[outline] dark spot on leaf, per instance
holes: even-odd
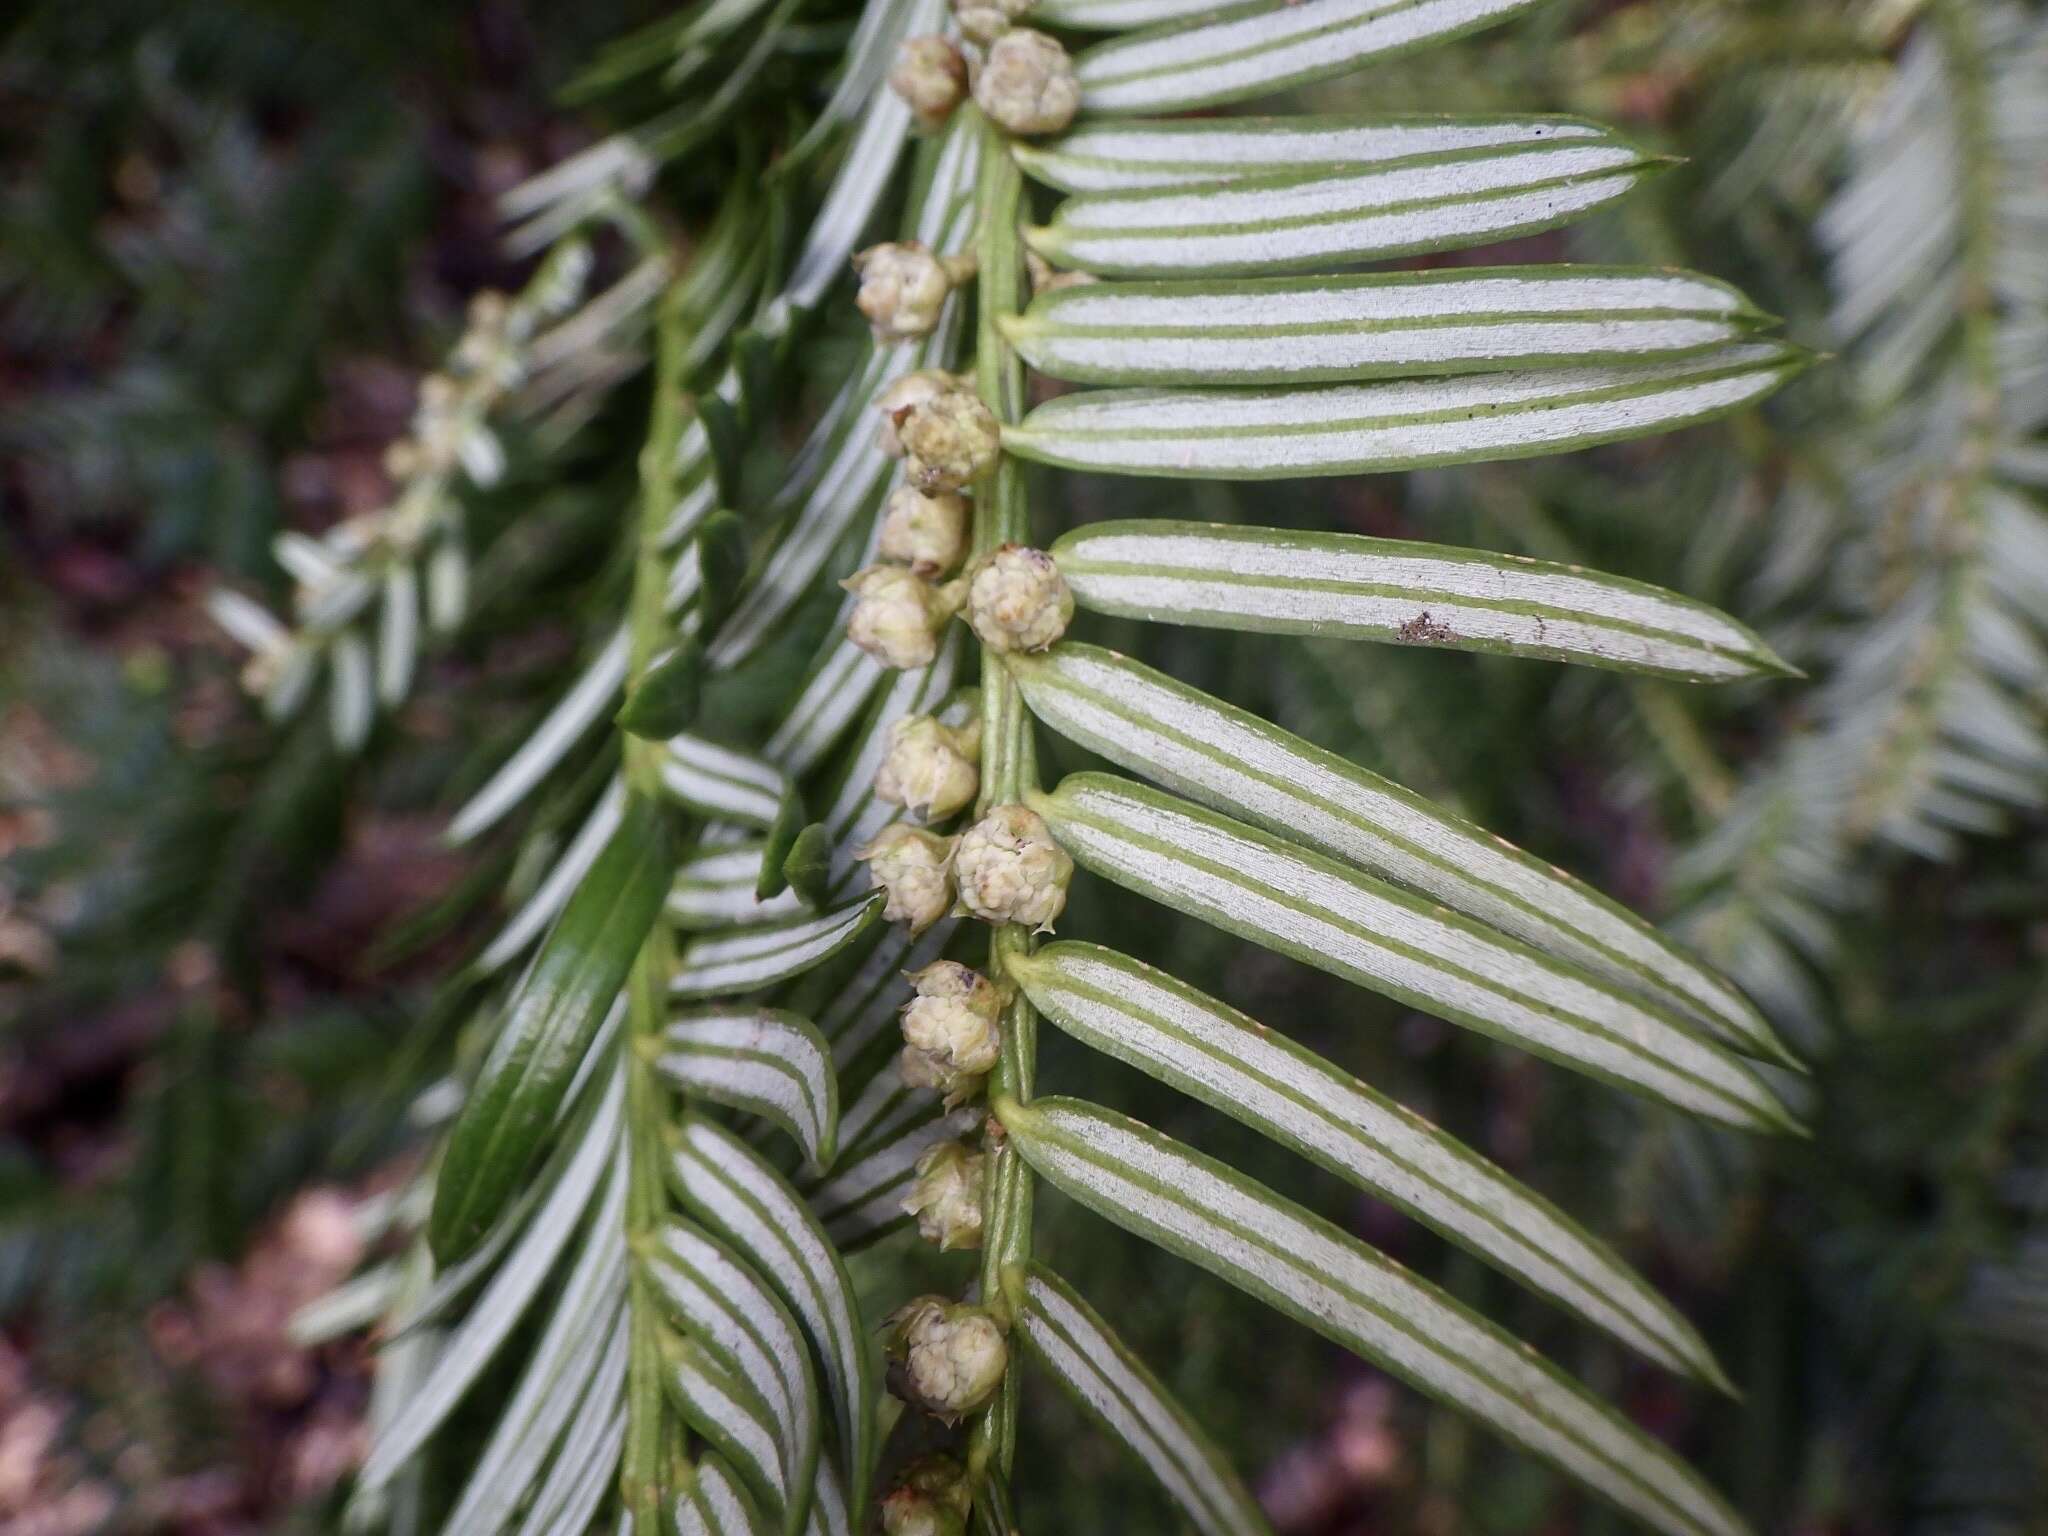
[[[1456,636],[1448,625],[1433,620],[1429,611],[1425,610],[1414,617],[1403,622],[1398,626],[1397,635],[1401,641],[1414,644],[1443,643],[1455,640]]]

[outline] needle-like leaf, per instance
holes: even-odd
[[[1011,971],[1040,1012],[1070,1035],[1205,1101],[1402,1209],[1673,1370],[1726,1387],[1725,1378],[1698,1334],[1611,1250],[1546,1201],[1442,1130],[1265,1026],[1150,967],[1098,946],[1060,942],[1011,964]]]
[[[781,1127],[795,1140],[814,1168],[828,1167],[836,1152],[838,1109],[837,1082],[826,1043],[811,1021],[786,1010],[762,1008],[707,1008],[675,1017],[661,1035],[655,1061],[661,1070],[681,1091],[763,1116]]]
[[[1084,109],[1091,112],[1175,112],[1268,94],[1349,72],[1362,64],[1441,42],[1499,22],[1536,0],[1255,0],[1179,25],[1167,25],[1093,46],[1075,60]]]
[[[1204,16],[1224,8],[1217,0],[1040,0],[1029,12],[1035,23],[1081,30],[1126,30]]]
[[[617,1354],[619,1374],[623,1374],[626,1249],[615,1228],[620,1208],[608,1202],[595,1216],[615,1227],[601,1239],[584,1244],[514,1392],[482,1454],[472,1464],[461,1494],[442,1528],[446,1536],[466,1531],[503,1529],[552,1450],[563,1440],[576,1411],[597,1381],[611,1374],[608,1358]],[[607,1319],[611,1327],[594,1327],[592,1318]]]
[[[668,1515],[675,1536],[757,1536],[761,1528],[754,1505],[728,1465],[714,1453],[701,1457],[673,1499]]]
[[[592,1307],[603,1293],[609,1259],[603,1238],[615,1231],[623,1196],[623,1180],[603,1180],[616,1155],[622,1095],[616,1072],[572,1148],[558,1152],[564,1167],[549,1194],[482,1292],[382,1434],[358,1477],[359,1485],[370,1490],[389,1482],[443,1423],[495,1357],[549,1277],[573,1233],[586,1224],[597,1240],[585,1245],[563,1294],[583,1296]]]
[[[1226,817],[1110,775],[1071,774],[1054,794],[1029,798],[1077,862],[1108,879],[1343,978],[1694,1114],[1752,1131],[1781,1132],[1797,1129],[1785,1108],[1749,1067],[1657,1006],[1442,907]]]
[[[551,868],[520,907],[478,955],[473,965],[479,975],[496,971],[518,956],[546,927],[564,907],[614,835],[625,813],[627,794],[623,780],[614,778],[596,801],[573,838],[554,860]]]
[[[1280,117],[1086,119],[1051,142],[1013,144],[1012,153],[1028,176],[1068,192],[1120,192],[1267,177],[1336,177],[1417,159],[1560,140],[1620,143],[1611,129],[1587,119],[1559,116],[1292,115]]]
[[[1060,396],[1035,408],[1020,426],[1004,429],[1004,446],[1025,458],[1072,468],[1151,476],[1248,480],[1367,473],[1551,454],[1657,433],[1727,414],[1771,394],[1804,365],[1805,353],[1781,344],[1743,344],[1663,363],[1472,375],[1450,379],[1261,390],[1098,390]]]
[[[728,1249],[695,1227],[671,1222],[642,1258],[642,1268],[677,1328],[762,1403],[778,1453],[780,1500],[787,1512],[785,1529],[793,1535],[806,1521],[817,1466],[820,1429],[815,1378],[809,1352],[796,1322],[766,1283]]]
[[[1722,284],[1681,271],[1553,266],[1363,276],[1086,284],[1046,292],[1001,328],[1028,363],[1043,373],[1077,382],[1134,385],[1307,383],[1390,377],[1439,376],[1541,366],[1573,366],[1685,356],[1742,339],[1763,323],[1738,293]]]
[[[861,1322],[859,1306],[842,1258],[796,1192],[750,1148],[730,1133],[699,1119],[686,1123],[675,1139],[671,1169],[676,1191],[686,1207],[737,1251],[753,1270],[772,1284],[802,1325],[821,1364],[834,1402],[843,1467],[853,1491],[849,1507],[863,1508],[875,1451],[876,1368],[872,1343]]]
[[[1062,734],[1181,793],[1424,894],[1468,916],[1683,1013],[1746,1052],[1792,1061],[1761,1015],[1737,988],[1635,914],[1567,874],[1393,782],[1126,657],[1069,642],[1042,657],[1007,658],[1033,712]]]
[[[488,829],[524,798],[563,758],[622,688],[628,671],[628,640],[623,628],[608,641],[532,733],[451,820],[446,836],[453,843],[465,842]]]
[[[1089,523],[1065,535],[1053,547],[1060,569],[1083,608],[1127,617],[1257,632],[1318,635],[1539,657],[1702,682],[1789,674],[1789,670],[1753,632],[1712,607],[1647,584],[1568,565],[1413,541],[1280,529],[1148,520]]]
[[[1097,1213],[1209,1270],[1442,1401],[1453,1404],[1653,1527],[1676,1536],[1743,1536],[1743,1522],[1675,1456],[1526,1346],[1322,1218],[1226,1166],[1112,1111],[1075,1100],[1052,1098],[1024,1106],[1005,1100],[995,1105],[1005,1129],[1034,1172]]]
[[[689,735],[678,735],[667,742],[661,767],[662,787],[685,807],[709,819],[736,821],[765,828],[774,821],[789,785],[782,771],[761,758]]]
[[[747,1486],[769,1525],[789,1534],[800,1528],[800,1520],[792,1520],[791,1487],[778,1442],[778,1423],[773,1406],[763,1397],[759,1383],[735,1372],[698,1336],[680,1337],[664,1331],[661,1340],[664,1367],[662,1383],[682,1420],[718,1450]]]
[[[761,882],[765,851],[764,843],[752,842],[703,851],[685,860],[679,867],[663,909],[670,924],[687,931],[701,931],[777,922],[801,916],[806,911],[800,898],[788,891],[764,901],[755,895]]]
[[[1416,155],[1375,165],[1264,174],[1215,183],[1074,196],[1059,206],[1050,225],[1025,231],[1027,242],[1051,262],[1105,275],[1144,276],[1297,272],[1396,256],[1473,246],[1562,224],[1627,193],[1662,163],[1622,139],[1557,136],[1476,149]]]
[[[1269,1536],[1271,1527],[1229,1461],[1158,1380],[1066,1282],[1041,1265],[1034,1265],[1022,1281],[1023,1306],[1016,1319],[1017,1332],[1034,1360],[1045,1367],[1093,1418],[1145,1464],[1203,1536]]]
[[[830,1176],[806,1192],[808,1201],[833,1242],[848,1251],[867,1244],[908,1220],[902,1202],[913,1184],[915,1161],[933,1145],[970,1136],[982,1117],[973,1106],[944,1111],[937,1094],[922,1091],[844,1157]]]
[[[873,896],[817,916],[708,934],[685,945],[670,989],[677,999],[703,998],[758,991],[801,974],[854,941],[881,914],[881,898]]]

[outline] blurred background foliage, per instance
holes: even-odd
[[[1468,813],[1686,932],[1742,980],[1814,1063],[1812,1141],[1755,1144],[1690,1125],[1090,886],[1076,886],[1073,924],[1267,1019],[1421,1110],[1611,1235],[1700,1322],[1747,1394],[1741,1405],[1686,1395],[1417,1230],[1221,1119],[1047,1033],[1043,1074],[1208,1146],[1440,1279],[1686,1446],[1764,1531],[2022,1533],[2048,1527],[2048,636],[2048,446],[2048,35],[2039,6],[1978,0],[1559,0],[1512,29],[1312,93],[1324,110],[1543,108],[1603,115],[1683,161],[1613,215],[1522,246],[1535,259],[1680,262],[1736,281],[1830,359],[1761,415],[1667,439],[1524,465],[1236,491],[1066,479],[1034,503],[1040,529],[1152,511],[1468,542],[1585,563],[1681,588],[1749,620],[1810,680],[1704,692],[1509,659],[1103,625],[1093,637],[1132,651]],[[338,757],[319,717],[268,728],[235,688],[236,657],[198,601],[217,579],[275,601],[288,589],[268,550],[279,530],[318,532],[390,495],[381,456],[475,291],[524,279],[501,245],[493,200],[523,177],[661,104],[649,81],[567,104],[559,89],[607,43],[664,14],[647,0],[560,5],[32,0],[0,24],[0,1357],[0,1531],[326,1531],[355,1459],[375,1356],[359,1339],[302,1348],[287,1321],[372,1252],[467,1020],[463,985],[438,983],[493,930],[506,878],[528,886],[599,780],[567,775],[526,844],[449,852],[442,820],[573,672],[588,619],[620,591],[610,536],[630,502],[645,386],[627,377],[563,445],[508,440],[510,472],[462,508],[478,561],[472,616],[358,757]],[[1124,1334],[1244,1462],[1283,1533],[1603,1530],[1613,1522],[1538,1471],[1209,1279],[1047,1197],[1042,1243],[1085,1295],[1116,1293]],[[1051,1393],[1031,1394],[1021,1518],[1030,1532],[1173,1530],[1157,1495]],[[685,243],[728,166],[697,156],[668,169],[654,204]],[[838,314],[807,336],[789,427],[853,350]],[[860,1261],[877,1296],[944,1260],[899,1237]],[[816,38],[832,42],[848,8],[818,3]]]

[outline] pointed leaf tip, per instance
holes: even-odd
[[[997,1110],[1019,1153],[1037,1174],[1095,1213],[1212,1273],[1480,1422],[1667,1536],[1748,1536],[1747,1527],[1719,1495],[1673,1453],[1526,1345],[1349,1234],[1246,1176],[1116,1112],[1074,1099],[1040,1098],[1025,1109],[1006,1101]]]
[[[1064,848],[1084,867],[1131,890],[1375,991],[1704,1118],[1755,1132],[1786,1132],[1797,1122],[1749,1064],[1703,1037],[1665,1008],[1442,907],[1240,822],[1108,774],[1072,774],[1038,806]]]

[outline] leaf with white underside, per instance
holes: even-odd
[[[1796,1130],[1786,1109],[1747,1065],[1658,1006],[1451,911],[1187,801],[1106,774],[1071,774],[1054,794],[1027,797],[1075,860],[1097,874],[1223,929],[1405,1003],[1699,1116],[1755,1132]]]
[[[835,1066],[845,1073],[884,1035],[892,1031],[901,1010],[913,993],[906,976],[939,959],[960,920],[944,917],[921,935],[913,936],[901,925],[890,925],[883,932],[857,970],[816,1013],[820,1031],[831,1042]],[[853,1132],[849,1127],[842,1136],[842,1145],[850,1148]]]
[[[746,927],[703,935],[684,944],[671,985],[672,995],[683,1000],[756,991],[789,979],[825,960],[855,940],[879,916],[883,901],[876,895],[816,916],[781,923]]]
[[[477,974],[490,974],[520,954],[561,910],[603,850],[624,816],[628,798],[624,779],[614,778],[593,806],[582,825],[525,902],[473,962]]]
[[[840,1123],[842,1155],[838,1162],[850,1164],[866,1154],[870,1147],[888,1142],[905,1126],[928,1115],[939,1098],[934,1090],[905,1084],[899,1071],[884,1069],[876,1072],[852,1103],[843,1110]]]
[[[864,1509],[869,1472],[875,1457],[876,1368],[873,1352],[843,1260],[797,1193],[753,1151],[731,1133],[698,1119],[685,1123],[674,1140],[671,1170],[676,1192],[690,1212],[734,1248],[755,1272],[770,1282],[802,1325],[820,1362],[834,1404],[842,1466],[851,1487],[850,1508]]]
[[[777,1453],[774,1414],[755,1386],[721,1365],[695,1337],[680,1340],[666,1335],[663,1384],[682,1419],[724,1456],[753,1494],[768,1523],[789,1532],[789,1488]]]
[[[1025,1108],[1005,1099],[995,1107],[1013,1144],[1038,1175],[1105,1218],[1207,1269],[1443,1402],[1452,1404],[1655,1528],[1675,1536],[1743,1536],[1746,1527],[1716,1494],[1670,1452],[1540,1356],[1453,1299],[1323,1219],[1230,1168],[1112,1111],[1071,1099],[1047,1098]]]
[[[1093,31],[1126,30],[1204,16],[1225,8],[1229,0],[1040,0],[1030,8],[1031,24]]]
[[[605,1375],[606,1358],[616,1349],[623,1360],[626,1253],[619,1225],[624,1181],[616,1180],[619,1203],[600,1209],[595,1219],[609,1222],[605,1240],[584,1243],[514,1392],[481,1455],[473,1461],[460,1497],[442,1528],[449,1532],[503,1529],[549,1452],[569,1434],[578,1406],[597,1380]],[[593,1326],[593,1319],[607,1320],[612,1326]]]
[[[1016,1331],[1033,1359],[1053,1375],[1093,1419],[1142,1462],[1203,1536],[1270,1536],[1271,1527],[1233,1466],[1159,1381],[1067,1283],[1041,1265],[1034,1265],[1023,1279],[1023,1306],[1016,1319]]]
[[[446,1420],[491,1362],[546,1282],[565,1246],[593,1208],[599,1213],[591,1229],[596,1232],[608,1216],[615,1226],[623,1201],[623,1180],[615,1177],[605,1184],[606,1171],[617,1158],[623,1079],[615,1072],[577,1138],[556,1148],[559,1175],[542,1174],[553,1181],[548,1196],[447,1342],[396,1418],[384,1428],[358,1475],[358,1485],[370,1490],[390,1482]],[[599,1286],[603,1243],[588,1242],[576,1268],[592,1288]]]
[[[625,1329],[614,1321],[614,1344],[577,1410],[570,1428],[513,1536],[556,1536],[557,1532],[586,1529],[617,1480],[618,1457],[624,1439],[626,1413],[622,1398],[626,1364]]]
[[[611,638],[523,744],[452,818],[446,836],[450,842],[461,843],[480,834],[510,810],[563,759],[590,725],[607,710],[627,679],[629,644],[623,628]]]
[[[1016,141],[1011,153],[1028,176],[1067,192],[1122,192],[1265,177],[1354,175],[1367,168],[1416,159],[1558,141],[1621,143],[1611,129],[1592,120],[1557,115],[1463,116],[1400,114],[1158,119],[1084,119],[1059,138],[1039,143]]]
[[[835,626],[825,648],[803,688],[765,745],[766,756],[799,776],[814,768],[862,709],[887,670],[844,636],[844,622]]]
[[[235,641],[255,653],[266,654],[282,651],[291,641],[291,632],[265,608],[243,594],[227,588],[216,588],[207,593],[206,604],[209,614]]]
[[[679,735],[666,742],[661,765],[662,787],[679,803],[705,817],[763,826],[772,824],[788,786],[786,775],[764,759],[689,735]]]
[[[746,1399],[751,1421],[765,1419],[772,1447],[774,1502],[786,1511],[784,1530],[794,1536],[807,1517],[820,1440],[816,1384],[807,1344],[793,1317],[767,1284],[726,1247],[693,1227],[671,1222],[645,1252],[642,1269],[670,1320],[737,1385],[731,1389]]]
[[[1229,1007],[1143,964],[1100,947],[1062,941],[1012,963],[1010,972],[1041,1013],[1069,1035],[1195,1096],[1391,1203],[1674,1371],[1727,1387],[1725,1378],[1698,1334],[1611,1250],[1546,1201],[1448,1134],[1318,1056]]]
[[[345,753],[355,753],[365,742],[374,719],[374,698],[369,647],[362,637],[349,630],[334,636],[328,648],[332,678],[329,700],[331,733],[338,749]]]
[[[945,1111],[937,1095],[920,1090],[915,1100],[905,1104],[859,1146],[851,1147],[829,1178],[807,1190],[807,1200],[833,1242],[846,1252],[868,1243],[908,1220],[902,1203],[913,1185],[916,1160],[933,1145],[970,1136],[981,1121],[980,1109],[970,1106]]]
[[[759,1526],[755,1510],[734,1473],[716,1454],[700,1457],[686,1486],[677,1493],[669,1509],[669,1524],[676,1536],[758,1536]]]
[[[1302,634],[1511,654],[1708,682],[1791,673],[1757,635],[1716,609],[1661,588],[1572,566],[1477,550],[1353,535],[1155,520],[1087,524],[1061,537],[1052,551],[1081,608],[1125,617],[1263,633]]]
[[[1176,478],[1266,479],[1357,474],[1552,454],[1671,430],[1739,410],[1776,390],[1803,365],[1805,353],[1780,344],[1743,344],[1664,363],[1484,374],[1442,379],[1253,390],[1095,390],[1057,397],[1033,409],[1021,425],[1003,428],[1003,447],[1021,457],[1075,469]]]
[[[857,415],[857,407],[894,378],[918,365],[918,354],[897,349],[873,355],[841,392],[850,405],[829,411],[814,435],[826,443],[829,452],[810,477],[793,477],[770,505],[771,512],[783,512],[786,503],[794,507],[794,518],[780,536],[764,567],[707,648],[712,667],[725,671],[745,661],[772,637],[811,584],[850,524],[879,497],[891,465],[874,446],[872,426]]]
[[[698,931],[775,922],[800,917],[806,910],[801,900],[789,890],[763,902],[755,894],[761,875],[763,843],[751,842],[703,851],[685,860],[679,867],[664,906],[664,913],[672,925],[684,930]]]
[[[1425,798],[1251,715],[1116,653],[1068,642],[1040,657],[1005,657],[1035,715],[1063,735],[1190,797],[1423,894],[1549,954],[1573,962],[1694,1019],[1743,1051],[1796,1064],[1755,1007],[1737,988],[1645,921],[1582,882]]]
[[[763,1008],[707,1008],[674,1017],[661,1034],[654,1063],[681,1091],[767,1118],[795,1139],[814,1169],[826,1167],[835,1155],[838,1117],[837,1082],[826,1043],[811,1021],[786,1010]]]
[[[1451,39],[1499,22],[1533,4],[1536,0],[1261,0],[1204,18],[1167,25],[1090,47],[1074,60],[1084,111],[1167,113],[1270,94],[1351,71],[1360,65]]]
[[[816,1465],[809,1515],[805,1527],[806,1536],[854,1536],[851,1515],[840,1479],[829,1458],[820,1456]]]
[[[1685,271],[1556,266],[1358,276],[1085,284],[1041,293],[1023,314],[1000,322],[1004,333],[1031,366],[1047,375],[1077,382],[1132,385],[1307,383],[1388,377],[1438,376],[1525,367],[1568,366],[1683,356],[1742,339],[1765,323],[1735,290]]]
[[[1181,276],[1300,271],[1483,244],[1564,224],[1629,192],[1664,163],[1619,138],[1557,138],[1471,150],[1418,155],[1376,165],[1248,177],[1211,184],[1077,195],[1060,204],[1050,224],[1025,230],[1027,243],[1053,264],[1110,276]]]

